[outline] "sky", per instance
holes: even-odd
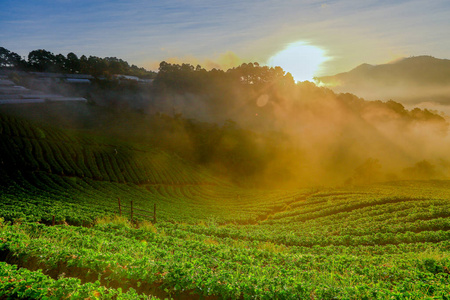
[[[292,45],[307,45],[317,48],[324,58],[314,72],[315,76],[331,75],[349,70],[362,63],[381,64],[403,57],[429,55],[439,58],[450,58],[450,0],[380,0],[329,0],[263,0],[259,1],[177,0],[156,1],[152,0],[39,0],[0,0],[0,46],[24,56],[35,49],[45,49],[56,54],[74,52],[79,56],[118,57],[138,66],[156,70],[160,61],[199,64],[206,68],[229,68],[244,62],[257,62],[267,65],[276,54]],[[308,52],[299,47],[299,60],[306,63],[310,59]]]

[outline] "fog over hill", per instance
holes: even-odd
[[[83,97],[87,103],[60,102],[56,103],[21,103],[1,105],[0,112],[77,131],[88,132],[99,138],[107,137],[151,147],[156,147],[208,168],[213,172],[240,184],[281,187],[292,186],[311,186],[348,183],[356,184],[399,179],[448,179],[450,174],[449,144],[449,120],[437,113],[400,104],[400,100],[411,105],[429,105],[430,101],[441,101],[437,95],[449,87],[450,78],[448,65],[449,61],[426,57],[411,58],[380,66],[363,65],[348,73],[322,78],[322,82],[341,81],[341,87],[350,86],[358,90],[351,93],[338,93],[307,81],[296,83],[291,74],[278,67],[269,67],[253,63],[246,63],[228,70],[207,69],[185,63],[180,65],[162,62],[152,81],[141,82],[117,75],[114,61],[125,67],[130,65],[119,59],[90,59],[91,63],[104,62],[104,68],[69,69],[70,58],[81,63],[86,60],[72,55],[61,59],[62,63],[47,59],[48,50],[35,51],[39,63],[32,65],[29,61],[18,64],[9,60],[3,63],[5,81],[32,90],[40,90],[44,93]],[[90,69],[94,70],[82,84],[63,81],[66,76],[77,76]],[[56,73],[29,72],[37,66],[44,66],[44,71],[59,69],[63,80],[53,78]],[[8,50],[5,57],[16,57]],[[367,101],[374,98],[386,101]],[[134,66],[133,71],[144,71]],[[371,94],[360,98],[364,93]]]
[[[412,105],[431,109],[444,111],[448,115],[450,112],[450,59],[440,59],[429,56],[418,56],[414,57],[404,58],[390,63],[377,65],[362,64],[348,72],[341,73],[331,76],[315,77],[316,83],[332,88],[336,92],[347,92],[355,94],[368,100],[381,100],[386,101],[391,99],[408,106]]]

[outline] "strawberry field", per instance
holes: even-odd
[[[161,150],[97,139],[90,136],[33,124],[12,117],[0,116],[0,189],[0,299],[348,299],[450,299],[450,183],[446,181],[407,181],[354,187],[280,190],[244,188],[213,176],[207,171]],[[118,197],[125,206],[132,200],[135,208],[151,211],[157,206],[157,222],[142,216],[131,217],[125,209],[119,218]]]

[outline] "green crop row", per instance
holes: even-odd
[[[158,299],[158,298],[139,294],[132,290],[123,293],[121,289],[106,288],[98,282],[82,284],[79,278],[61,277],[55,280],[43,274],[41,270],[36,271],[32,271],[2,262],[0,262],[0,299],[53,299],[57,300],[68,299],[125,299]]]
[[[179,185],[203,183],[216,184],[220,182],[204,170],[190,165],[178,157],[155,149],[133,147],[116,141],[104,142],[97,142],[94,138],[86,136],[78,136],[67,131],[37,125],[30,122],[13,117],[1,115],[0,120],[0,162],[6,170],[39,171],[61,175],[124,183],[130,183],[141,184],[145,183],[160,184],[175,184]]]
[[[118,197],[124,206],[130,206],[130,201],[134,202],[134,208],[148,210],[152,216],[154,204],[157,205],[158,220],[177,221],[196,223],[202,220],[213,218],[219,223],[235,222],[240,223],[256,222],[257,218],[262,218],[277,209],[284,206],[286,201],[290,201],[291,197],[302,195],[302,190],[288,193],[280,191],[266,192],[266,200],[255,190],[253,197],[248,191],[234,187],[227,186],[189,185],[176,186],[154,185],[139,186],[132,184],[124,184],[102,181],[96,181],[89,178],[82,178],[61,176],[44,172],[32,172],[24,171],[8,172],[0,169],[0,178],[3,183],[0,206],[4,208],[0,216],[11,221],[18,218],[46,222],[50,222],[55,214],[58,223],[64,220],[72,224],[89,224],[99,217],[118,214]],[[126,216],[130,216],[129,208],[124,208],[122,213]],[[246,200],[240,200],[237,194],[241,195]],[[30,207],[26,209],[22,207],[25,203]],[[194,192],[196,196],[185,197]],[[239,201],[246,201],[245,205]]]
[[[65,226],[47,227],[35,224],[4,225],[0,235],[4,248],[22,261],[37,259],[49,269],[77,268],[95,276],[106,285],[110,282],[121,282],[125,285],[151,286],[159,285],[171,296],[190,294],[227,298],[298,299],[312,296],[323,299],[344,298],[376,298],[387,299],[399,294],[413,298],[430,297],[441,297],[449,294],[448,273],[450,262],[448,255],[437,257],[432,253],[405,253],[382,256],[326,255],[313,255],[261,247],[261,243],[236,244],[219,242],[206,235],[194,235],[178,237],[177,231],[162,231],[157,233],[144,229],[132,229],[119,225],[105,225],[88,228]]]

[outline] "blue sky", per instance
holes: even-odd
[[[236,63],[253,61],[264,62],[291,43],[301,42],[319,47],[325,51],[328,58],[317,75],[331,74],[346,71],[364,62],[374,64],[384,63],[401,57],[417,55],[430,55],[441,58],[450,58],[450,0],[377,1],[369,0],[345,0],[323,1],[319,0],[251,1],[205,1],[201,0],[179,1],[172,0],[158,1],[130,0],[126,1],[82,0],[35,1],[25,0],[0,0],[0,45],[23,56],[36,49],[46,49],[56,54],[73,52],[78,55],[113,56],[121,58],[133,64],[151,69],[156,67],[160,61],[199,63],[206,67],[229,67]]]

